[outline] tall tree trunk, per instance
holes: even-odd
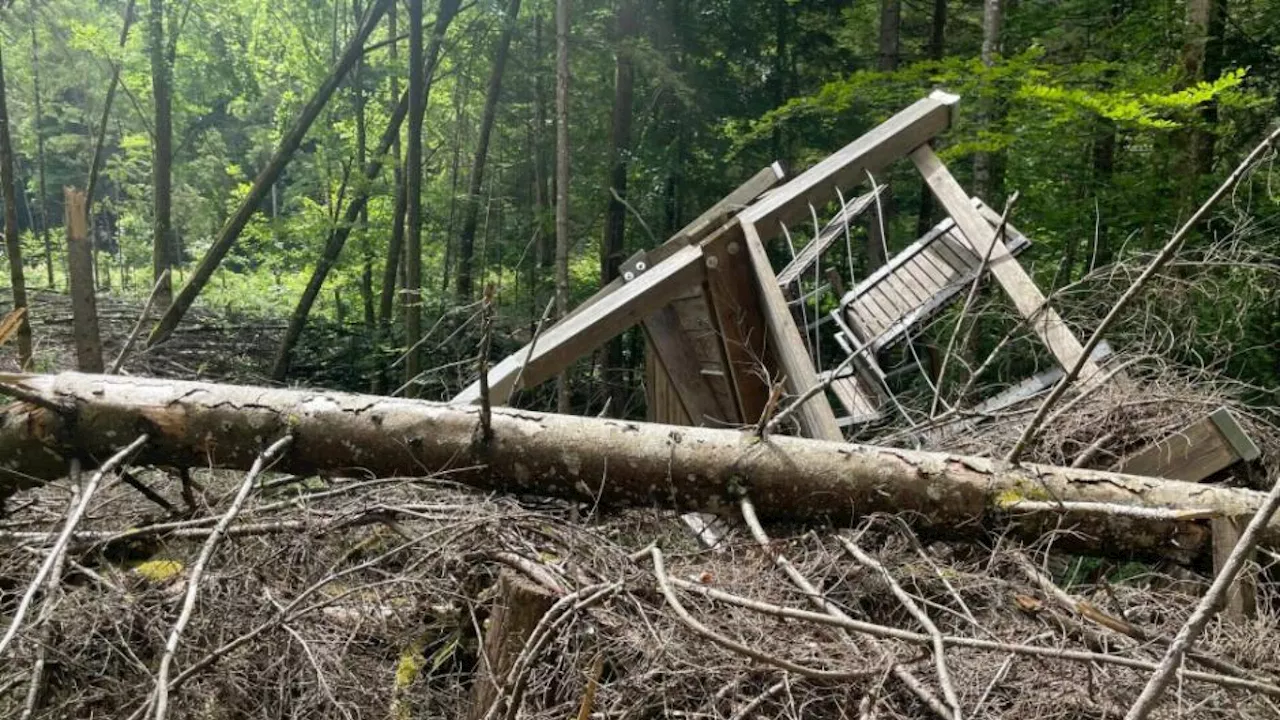
[[[773,0],[775,37],[774,42],[775,48],[774,65],[771,71],[770,84],[775,108],[781,107],[788,94],[787,71],[787,62],[790,10],[788,0]],[[785,141],[784,130],[781,124],[776,124],[771,135],[772,153],[775,160],[785,161]]]
[[[426,101],[424,76],[418,71],[424,61],[422,0],[408,0],[409,32],[408,131],[405,168],[406,178],[406,224],[405,291],[403,295],[407,354],[405,365],[405,384],[407,397],[418,397],[417,378],[421,371],[418,345],[422,333],[421,322],[422,284],[421,272],[422,250],[421,240],[422,234],[421,192],[422,184],[422,127]]]
[[[121,428],[145,428],[148,438],[132,461],[144,465],[247,469],[267,443],[288,434],[295,438],[273,470],[301,475],[358,472],[361,477],[421,476],[446,471],[450,480],[481,488],[563,497],[603,506],[671,507],[681,510],[719,509],[749,491],[763,519],[846,524],[856,515],[899,513],[923,531],[950,538],[980,537],[986,532],[1036,539],[1052,531],[1061,547],[1121,556],[1136,553],[1186,559],[1210,552],[1210,531],[1202,515],[1234,517],[1256,513],[1267,495],[1256,491],[1097,471],[1029,464],[1014,466],[981,458],[774,435],[751,444],[740,430],[630,423],[494,407],[488,442],[476,442],[478,408],[352,394],[69,373],[5,378],[27,395],[65,409],[61,412],[24,401],[0,407],[0,494],[65,476],[69,458],[107,458],[133,437]],[[1270,520],[1262,541],[1273,547],[1280,542],[1280,518]],[[1030,496],[1060,500],[1036,503]]]
[[[983,9],[981,59],[984,66],[992,68],[1001,50],[1001,37],[1006,0],[984,0]],[[973,156],[973,188],[975,194],[989,203],[996,203],[999,190],[998,173],[998,160],[995,153],[980,151]],[[979,131],[988,130],[996,122],[997,102],[993,95],[997,91],[990,87],[986,94],[979,99],[978,125]]]
[[[941,61],[945,53],[945,32],[947,20],[947,0],[934,0],[929,39],[926,49],[927,56],[930,60]],[[935,207],[933,195],[926,181],[921,178],[920,185],[920,198],[915,237],[922,237],[934,224],[933,216]]]
[[[554,264],[555,250],[555,237],[554,230],[549,221],[553,213],[549,190],[550,178],[546,147],[547,106],[545,69],[546,65],[543,61],[543,14],[541,6],[535,16],[534,33],[534,57],[537,65],[535,70],[533,143],[534,197],[540,236],[537,268],[541,269],[552,268]]]
[[[403,251],[405,198],[400,135],[398,131],[392,141],[392,149],[394,188],[394,202],[391,235],[389,241],[380,290],[378,319],[384,336],[388,336],[391,322],[396,291],[400,257]],[[390,67],[398,68],[398,53],[397,4],[393,3],[387,12]],[[399,74],[393,71],[390,80],[391,97],[395,99],[397,105],[402,101],[399,86]]]
[[[99,177],[105,154],[105,143],[108,124],[118,87],[121,70],[120,63],[112,62],[112,72],[95,136],[93,154],[86,186],[86,213],[88,214],[93,241],[94,264],[96,269],[98,262],[98,250],[97,235],[93,221],[93,204]],[[135,0],[128,0],[125,8],[118,45],[122,50],[125,46],[134,17]],[[107,281],[105,286],[110,287],[109,272],[104,273]]]
[[[34,125],[37,144],[37,162],[39,199],[38,204],[41,222],[41,234],[43,242],[47,275],[47,286],[53,289],[55,282],[54,277],[52,245],[49,233],[48,202],[46,179],[45,139],[42,124],[43,119],[40,74],[39,50],[35,18],[32,16],[30,29],[32,50],[32,62],[34,105]]]
[[[351,39],[341,58],[309,100],[298,117],[281,140],[272,157],[256,178],[232,217],[222,229],[205,255],[149,337],[148,344],[154,345],[168,338],[212,277],[217,268],[238,239],[240,234],[288,163],[317,117],[364,49],[364,44],[393,0],[374,0],[364,23]]]
[[[569,0],[556,0],[556,26],[557,48],[556,73],[556,220],[556,282],[555,293],[557,318],[568,315],[569,283],[568,267],[570,246],[569,229],[570,154],[568,118],[569,60],[569,39],[570,15]],[[557,407],[560,412],[568,412],[570,405],[570,393],[567,372],[562,372],[557,379]]]
[[[491,133],[496,117],[505,67],[522,0],[510,0],[504,18],[504,25],[498,41],[486,92],[486,96],[477,145],[470,175],[464,222],[459,239],[456,295],[460,302],[469,302],[473,296],[474,244],[478,221],[480,198]]]
[[[173,301],[170,269],[173,262],[171,222],[171,200],[172,124],[171,105],[172,69],[166,53],[164,0],[150,0],[149,33],[149,51],[154,102],[153,181],[154,202],[153,209],[153,241],[152,256],[153,280],[156,284],[155,304],[158,309],[167,310]]]
[[[609,173],[606,190],[607,205],[603,235],[600,251],[600,286],[604,287],[616,277],[625,255],[625,233],[628,160],[630,148],[634,87],[634,64],[630,45],[636,30],[636,13],[635,0],[620,0],[616,16],[615,65],[615,91],[612,111],[609,153]],[[620,336],[608,342],[605,354],[605,367],[601,375],[607,385],[615,416],[623,416],[626,391],[626,371],[624,367],[624,336]]]
[[[1222,53],[1222,37],[1225,11],[1224,0],[1185,0],[1185,30],[1181,61],[1182,67],[1178,87],[1188,87],[1200,82],[1212,82],[1220,76],[1223,62]],[[1198,202],[1200,182],[1212,173],[1215,151],[1215,138],[1214,127],[1217,121],[1217,104],[1211,100],[1198,109],[1195,124],[1180,132],[1178,140],[1183,146],[1180,173],[1181,183],[1178,213],[1183,216],[1190,213]]]
[[[21,244],[19,235],[15,172],[15,159],[11,138],[3,55],[3,40],[0,38],[0,190],[3,194],[4,208],[4,234],[10,269],[13,310],[28,309]],[[20,321],[17,337],[20,365],[24,370],[32,365],[32,337],[28,311]]]
[[[890,229],[897,210],[890,187],[880,194],[877,204],[867,215],[867,247],[868,269],[873,270],[884,265],[887,260]],[[900,61],[901,0],[880,0],[878,39],[877,69],[883,72],[892,72],[898,68]],[[878,178],[882,182],[888,178]]]

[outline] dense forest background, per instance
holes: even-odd
[[[5,228],[20,237],[26,286],[65,288],[64,187],[88,188],[100,291],[145,297],[165,268],[172,268],[172,300],[280,322],[292,315],[302,343],[275,362],[274,378],[441,396],[449,387],[405,384],[405,380],[453,362],[458,376],[472,376],[478,302],[491,284],[498,309],[498,351],[526,342],[547,307],[571,307],[609,280],[629,253],[656,245],[747,177],[775,160],[796,173],[937,87],[963,96],[958,122],[938,147],[965,186],[997,209],[1017,190],[1013,220],[1036,244],[1023,259],[1045,291],[1065,287],[1099,268],[1155,250],[1260,137],[1280,109],[1280,4],[1250,0],[965,0],[837,2],[824,0],[413,0],[11,0],[2,12],[3,78],[15,189]],[[1200,303],[1168,306],[1167,322],[1195,327],[1197,341],[1164,348],[1173,359],[1222,371],[1271,396],[1280,382],[1280,290],[1271,275],[1224,263]],[[1264,262],[1279,252],[1280,188],[1253,182],[1191,240],[1183,258],[1236,240]],[[940,217],[914,170],[902,163],[883,178],[891,190],[882,208],[889,252],[910,242]],[[643,362],[638,338],[617,343],[573,384],[585,405],[597,379],[633,385]],[[874,224],[855,228],[860,252],[847,260],[862,273],[878,262]],[[419,341],[442,316],[447,322],[429,343]]]

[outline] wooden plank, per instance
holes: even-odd
[[[784,376],[784,387],[794,396],[799,396],[818,384],[818,379],[808,352],[772,270],[766,250],[755,226],[747,221],[740,221],[747,249],[747,254],[769,334],[768,344]],[[843,437],[830,406],[822,393],[818,393],[799,407],[795,414],[806,437],[842,441]]]
[[[1223,613],[1229,619],[1240,621],[1251,618],[1256,614],[1257,600],[1257,592],[1254,566],[1256,551],[1248,559],[1248,563],[1240,572],[1228,588]],[[1215,577],[1220,573],[1227,559],[1235,548],[1243,531],[1249,520],[1249,516],[1215,518],[1211,520],[1213,563]]]
[[[981,258],[990,250],[990,271],[1023,316],[1032,319],[1028,322],[1062,367],[1070,370],[1083,356],[1083,347],[1058,314],[1049,306],[1043,294],[1002,242],[993,242],[993,229],[930,147],[925,145],[911,152],[911,158],[939,201],[954,220],[977,256]],[[1086,357],[1080,376],[1081,383],[1087,383],[1102,376],[1098,366]]]
[[[809,217],[809,205],[819,208],[836,198],[836,188],[847,188],[864,182],[868,171],[875,172],[924,144],[951,125],[958,97],[938,90],[897,114],[743,211],[740,216],[744,224],[751,224],[762,237],[771,238],[781,233],[780,224]]]
[[[1149,446],[1120,462],[1117,467],[1118,472],[1192,482],[1199,482],[1239,461],[1256,459],[1260,454],[1258,447],[1248,437],[1227,408],[1223,407],[1183,429]]]
[[[738,406],[726,369],[727,361],[724,356],[720,338],[710,314],[710,307],[699,289],[699,294],[691,299],[682,299],[669,305],[678,317],[684,334],[694,351],[699,363],[699,374],[714,396],[718,413],[716,417],[728,423],[739,423]]]
[[[668,373],[655,352],[646,352],[646,417],[651,422],[675,425],[693,425],[676,395]]]
[[[720,411],[716,400],[701,373],[701,363],[697,353],[684,332],[676,312],[669,304],[644,319],[643,326],[651,348],[660,359],[667,376],[687,415],[694,425],[704,425],[713,420],[723,423],[730,421]]]
[[[776,162],[757,173],[656,248],[647,251],[647,260],[652,265],[661,262],[686,246],[701,241],[718,228],[733,214],[753,201],[766,191],[776,185],[785,175],[780,165]],[[561,321],[565,321],[582,313],[604,297],[620,289],[626,281],[619,276],[603,287],[596,293],[568,313]],[[634,259],[638,253],[627,260]]]
[[[703,281],[703,252],[696,246],[685,246],[665,261],[655,266],[618,290],[599,299],[591,313],[579,314],[556,323],[538,338],[531,357],[527,346],[506,358],[491,369],[489,379],[491,397],[506,400],[519,376],[523,388],[533,387],[558,373],[578,358],[595,349],[666,305],[675,297]],[[478,380],[453,398],[452,402],[472,404],[480,401]]]
[[[707,268],[704,292],[721,346],[724,363],[739,415],[744,423],[756,422],[765,408],[771,389],[765,379],[776,375],[776,366],[767,350],[767,331],[745,252],[741,224],[735,219],[702,242]]]

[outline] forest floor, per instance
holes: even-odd
[[[945,543],[917,537],[898,516],[871,516],[854,528],[770,527],[771,539],[745,515],[719,521],[724,537],[711,549],[700,544],[674,513],[482,494],[450,483],[447,475],[377,480],[264,474],[201,574],[199,556],[245,476],[224,471],[137,468],[103,486],[73,537],[64,581],[49,586],[40,621],[20,637],[11,663],[0,671],[0,717],[67,717],[138,718],[148,713],[167,641],[194,584],[199,600],[174,656],[170,718],[351,718],[886,717],[971,717],[1105,718],[1123,716],[1207,585],[1209,568],[1150,561],[1117,562],[1057,553],[1053,534],[1028,547],[995,535],[979,543]],[[1280,584],[1268,581],[1280,557],[1262,550],[1257,618],[1212,623],[1164,708],[1191,718],[1280,717]],[[129,374],[263,384],[280,326],[204,312],[192,313],[170,342],[130,357]],[[76,486],[63,481],[12,497],[0,530],[0,613],[7,617],[46,556]],[[1148,409],[1161,401],[1188,414],[1185,386],[1145,392],[1139,411],[1132,397],[1110,395],[1082,403],[1078,423],[1045,441],[1071,447],[1126,425],[1150,434],[1182,421]],[[547,597],[551,608],[501,679],[496,703],[477,689],[498,659],[481,651],[513,576]],[[32,303],[41,372],[71,368],[70,311],[63,296],[37,292]],[[108,364],[137,318],[138,305],[100,297],[99,311]],[[995,446],[1009,431],[976,431],[962,438],[970,451]],[[945,639],[946,653],[934,656],[924,615]],[[850,543],[884,567],[858,558]]]

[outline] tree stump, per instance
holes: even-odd
[[[510,571],[502,571],[498,581],[499,589],[484,637],[481,656],[472,690],[469,720],[481,720],[494,702],[505,689],[503,683],[540,620],[558,599],[552,592]]]

